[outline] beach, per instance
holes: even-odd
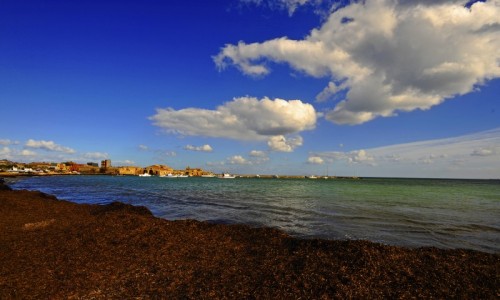
[[[0,183],[0,299],[36,299],[163,298],[208,298],[323,299],[352,297],[359,298],[498,298],[500,294],[500,255],[471,250],[453,249],[440,249],[432,247],[408,248],[384,245],[365,241],[306,239],[294,238],[277,229],[252,227],[245,225],[228,225],[188,220],[171,221],[154,217],[148,209],[117,202],[106,205],[75,204],[37,191],[13,191]]]

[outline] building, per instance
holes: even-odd
[[[8,160],[4,159],[0,160],[0,166],[9,166],[14,165],[14,163]]]
[[[205,174],[206,173],[203,169],[197,168],[193,168],[187,167],[184,172],[185,175],[194,176],[200,176]]]
[[[31,168],[37,170],[48,170],[52,167],[52,163],[44,162],[32,162],[26,165],[30,167]]]
[[[112,167],[111,166],[111,160],[109,159],[105,159],[107,160],[102,160],[101,163],[101,168],[105,168],[104,169]]]
[[[143,173],[145,168],[132,166],[127,166],[125,167],[119,167],[118,170],[118,174],[121,175],[138,175]]]
[[[98,163],[90,162],[88,162],[87,165],[90,166],[95,167],[99,167]]]
[[[100,171],[98,166],[90,165],[85,165],[81,164],[83,165],[79,165],[79,170],[77,171],[83,174],[98,174],[99,172]]]
[[[172,169],[171,167],[164,165],[154,165],[144,168],[144,173],[147,173],[151,175],[164,176],[170,173],[174,173],[173,167]]]

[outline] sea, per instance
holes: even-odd
[[[295,237],[343,240],[361,239],[385,244],[412,247],[430,246],[447,249],[454,248],[470,249],[493,253],[500,253],[500,180],[416,179],[391,178],[327,179],[240,178],[232,179],[204,178],[175,178],[124,176],[46,176],[21,178],[9,183],[13,189],[39,190],[62,199],[78,203],[105,204],[117,201],[149,208],[155,216],[171,220],[190,219],[227,224],[245,224],[256,227],[270,227],[280,229]]]

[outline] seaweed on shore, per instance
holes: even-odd
[[[81,205],[57,199],[38,192],[0,190],[0,299],[98,298],[212,298],[319,299],[344,298],[498,298],[500,294],[500,255],[460,249],[447,250],[430,247],[413,249],[379,244],[366,241],[336,241],[315,239],[309,240],[293,238],[278,230],[237,225],[213,224],[191,220],[171,221],[155,218],[146,208],[117,203],[104,206],[94,205]]]

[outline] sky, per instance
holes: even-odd
[[[83,163],[111,159],[113,166],[165,164],[177,169],[200,168],[218,173],[405,177],[500,178],[500,0],[479,1],[379,0],[353,1],[317,0],[267,0],[77,1],[37,0],[15,1],[0,1],[0,158],[20,162],[47,161],[51,162],[72,161]]]

